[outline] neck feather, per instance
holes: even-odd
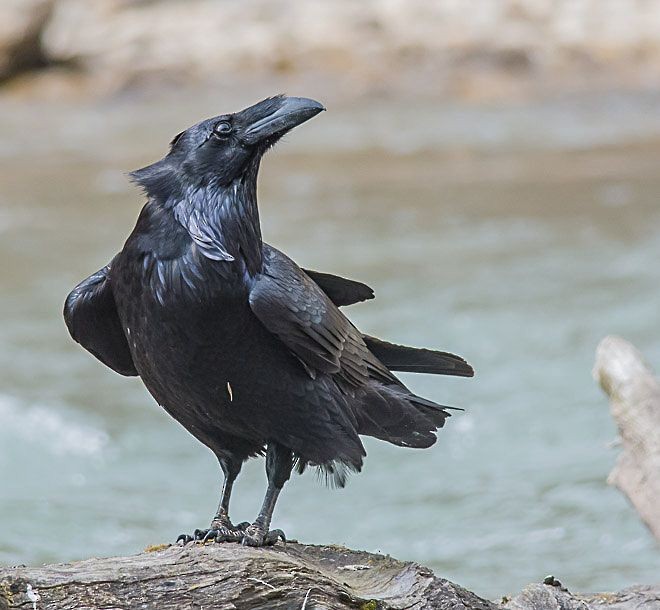
[[[256,194],[256,180],[252,180],[246,175],[226,186],[219,186],[212,183],[201,187],[192,188],[173,206],[175,217],[185,227],[204,255],[211,259],[229,261],[242,260],[251,276],[261,272],[262,264],[262,240]]]

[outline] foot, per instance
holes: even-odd
[[[228,518],[221,519],[214,519],[208,529],[196,529],[192,536],[186,534],[182,534],[177,538],[177,542],[182,541],[184,545],[190,542],[197,541],[205,543],[209,540],[217,542],[241,542],[244,536],[244,532],[249,525],[249,522],[243,522],[234,526]]]
[[[269,531],[263,529],[259,524],[251,524],[243,531],[243,536],[241,541],[243,545],[257,547],[274,545],[280,538],[284,542],[286,542],[286,537],[283,531],[279,529]]]

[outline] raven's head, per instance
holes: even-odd
[[[210,184],[225,186],[242,177],[248,169],[257,167],[261,156],[287,132],[321,112],[324,108],[319,102],[304,98],[277,96],[264,100],[237,113],[220,115],[196,124],[178,135],[172,140],[169,153],[161,160],[154,164],[132,172],[131,176],[135,182],[142,186],[149,195],[165,199],[182,189]]]

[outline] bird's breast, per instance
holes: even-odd
[[[156,400],[167,409],[176,403],[188,414],[197,413],[195,417],[205,419],[209,396],[214,396],[214,404],[228,407],[238,404],[241,394],[239,383],[250,354],[255,352],[256,320],[249,307],[247,291],[240,272],[220,267],[232,264],[199,259],[191,251],[187,256],[164,261],[150,255],[121,262],[115,272],[113,290],[116,294],[117,307],[134,363],[143,381]]]
[[[152,349],[155,342],[168,350],[186,351],[206,345],[231,342],[239,337],[250,314],[247,289],[240,266],[233,262],[212,261],[207,259],[192,245],[182,257],[163,259],[149,253],[120,260],[113,272],[113,288],[119,313],[132,350],[145,351]]]

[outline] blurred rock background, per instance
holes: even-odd
[[[38,86],[37,93],[59,96],[64,93],[100,95],[148,85],[239,84],[274,76],[286,84],[315,79],[343,96],[388,95],[482,99],[518,99],[529,95],[600,89],[656,87],[660,70],[660,3],[653,0],[472,0],[468,3],[461,0],[319,0],[301,3],[277,0],[2,0],[0,7],[0,79]]]

